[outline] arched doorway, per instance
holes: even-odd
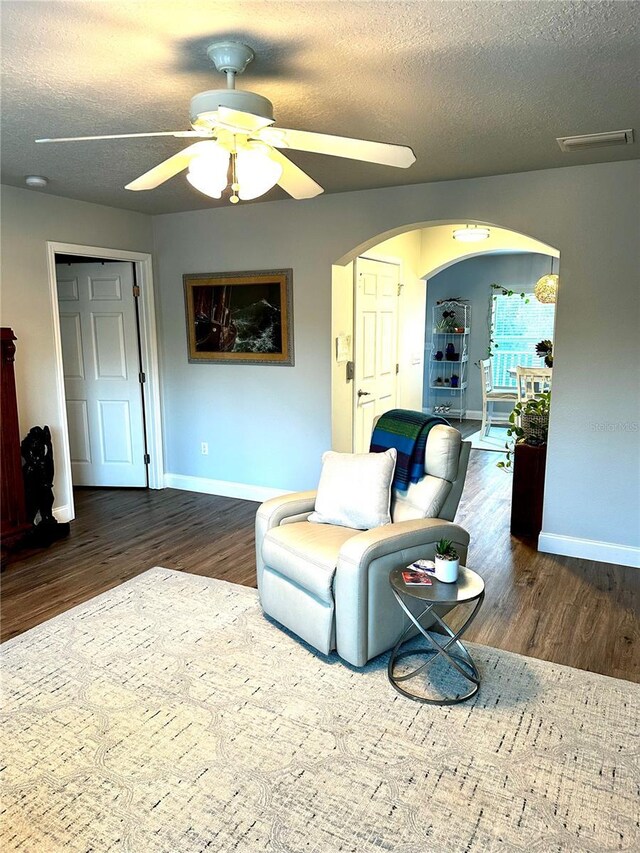
[[[425,346],[425,327],[427,296],[427,281],[460,261],[484,256],[529,253],[554,258],[560,257],[557,249],[533,238],[494,224],[467,220],[462,224],[456,221],[437,221],[418,223],[384,233],[360,245],[338,260],[332,268],[332,447],[344,452],[364,449],[356,446],[356,416],[359,399],[354,381],[354,355],[357,342],[356,294],[358,285],[358,259],[363,258],[398,264],[400,272],[397,348],[398,375],[396,405],[413,409],[424,408]],[[453,239],[453,230],[468,224],[487,225],[491,235],[481,243],[463,243]],[[486,309],[477,320],[486,328]]]

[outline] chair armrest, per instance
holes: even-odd
[[[285,518],[313,512],[315,506],[316,490],[286,494],[273,498],[262,503],[258,509],[256,518],[264,524],[264,532],[273,527],[279,526]]]
[[[459,525],[440,519],[419,519],[394,523],[360,533],[345,542],[339,552],[335,579],[336,643],[338,654],[356,666],[362,666],[372,657],[393,645],[401,627],[401,614],[393,599],[388,579],[389,572],[394,568],[409,564],[417,558],[433,558],[436,543],[442,538],[450,539],[465,562],[470,535]]]
[[[261,553],[263,540],[267,531],[283,523],[295,521],[304,521],[315,508],[316,490],[282,495],[263,502],[258,509],[256,516],[255,527],[256,566],[258,586],[259,590],[264,566]]]
[[[434,544],[444,537],[448,539],[466,553],[470,538],[468,532],[458,525],[441,519],[427,518],[394,523],[364,531],[346,541],[341,548],[338,561],[338,572],[341,566],[348,570],[362,569],[375,559],[391,554],[400,553],[405,550]],[[399,555],[399,563],[404,559]]]

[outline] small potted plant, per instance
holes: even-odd
[[[459,556],[452,542],[443,538],[436,544],[435,551],[435,576],[437,580],[448,583],[456,582],[458,575],[460,561]]]
[[[498,462],[496,466],[506,470],[512,469],[515,445],[522,443],[534,446],[540,446],[547,443],[550,410],[551,392],[544,392],[531,399],[517,402],[509,417],[510,426],[507,430],[506,459]]]

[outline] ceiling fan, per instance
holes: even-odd
[[[281,150],[291,149],[340,157],[402,168],[407,168],[415,162],[415,155],[410,147],[311,132],[274,127],[273,106],[267,98],[254,93],[235,89],[235,75],[242,73],[255,54],[247,45],[235,42],[212,43],[206,51],[218,71],[226,74],[228,88],[202,92],[192,97],[190,112],[192,130],[41,139],[35,141],[41,143],[166,136],[199,140],[156,166],[126,185],[126,189],[136,191],[153,189],[187,168],[187,179],[198,190],[211,197],[220,198],[229,183],[229,167],[231,167],[231,203],[257,198],[277,184],[295,199],[311,198],[324,192],[321,186],[283,154]]]

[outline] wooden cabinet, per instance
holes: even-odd
[[[3,550],[10,547],[18,541],[31,526],[26,517],[23,478],[22,473],[17,403],[14,372],[15,336],[10,328],[0,328],[1,356],[0,383],[1,387],[0,406],[0,464],[1,498],[0,510],[1,518],[1,542]]]
[[[533,446],[521,443],[515,445],[513,467],[513,484],[511,518],[511,533],[517,536],[537,537],[542,527],[544,488],[547,445]]]

